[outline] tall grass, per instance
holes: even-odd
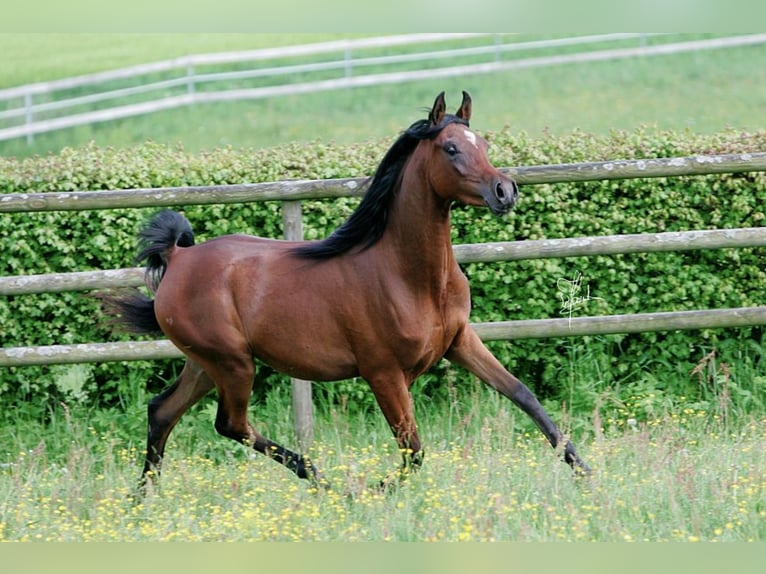
[[[143,410],[137,401],[126,411],[108,413],[89,410],[86,404],[58,405],[44,425],[22,420],[4,448],[0,482],[0,540],[41,541],[255,540],[272,541],[388,540],[407,541],[592,541],[749,541],[766,539],[766,418],[755,413],[730,423],[709,412],[682,405],[672,406],[645,422],[629,407],[609,422],[579,413],[591,426],[572,437],[593,469],[592,477],[576,480],[522,413],[506,400],[475,382],[459,381],[449,400],[415,398],[426,455],[423,469],[392,491],[382,493],[370,487],[397,467],[400,457],[386,424],[378,411],[325,400],[318,405],[316,440],[309,453],[334,486],[332,490],[319,492],[275,463],[215,435],[212,429],[214,405],[211,399],[185,416],[170,439],[161,484],[137,505],[132,498],[143,448]],[[250,414],[257,426],[273,439],[293,444],[288,388],[276,390]],[[565,423],[570,413],[553,412],[555,418]]]

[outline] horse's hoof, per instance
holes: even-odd
[[[588,465],[582,462],[581,462],[573,466],[573,472],[576,479],[584,479],[588,478],[592,476],[592,471]]]
[[[327,479],[322,476],[315,476],[311,481],[312,485],[316,488],[317,492],[323,491],[325,492],[333,490],[331,483]]]

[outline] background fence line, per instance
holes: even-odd
[[[196,104],[253,99],[466,75],[491,73],[525,68],[650,56],[766,43],[766,34],[753,34],[651,45],[646,44],[647,37],[655,34],[633,33],[595,35],[526,42],[511,42],[509,34],[471,33],[467,34],[419,34],[366,38],[260,50],[194,55],[104,72],[0,90],[0,103],[18,100],[19,104],[0,111],[0,120],[8,126],[0,128],[0,141],[24,136],[31,144],[34,135],[81,125],[108,121]],[[406,46],[486,38],[486,45],[468,47],[433,49],[423,52],[384,56],[359,56],[352,53],[382,47]],[[638,42],[637,46],[591,50],[568,54],[503,59],[505,54],[517,51],[542,49],[555,46],[627,41]],[[297,64],[285,63],[264,68],[257,68],[258,62],[304,56],[313,58],[322,54],[336,54],[333,60]],[[293,82],[281,80],[291,74],[326,73],[334,71],[338,77]],[[240,64],[250,61],[251,67],[246,70],[200,73],[199,67]],[[56,98],[56,92],[79,89],[104,83],[103,89],[92,94]],[[68,109],[75,110],[109,101],[116,102],[112,107],[71,113],[52,118],[40,116]],[[228,82],[272,78],[271,84],[232,89]],[[421,68],[379,72],[381,66],[410,65],[421,63]],[[116,87],[113,82],[138,81],[142,76],[148,79],[134,86]],[[452,63],[442,67],[433,67],[433,62],[448,58]],[[459,66],[454,64],[467,56],[475,60]],[[164,73],[176,75],[158,80],[150,76]],[[141,97],[142,101],[125,103],[126,99]],[[145,94],[153,93],[153,99],[146,100]]]

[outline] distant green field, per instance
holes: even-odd
[[[0,69],[0,88],[51,80],[194,54],[258,49],[360,37],[365,35],[359,34],[235,34],[228,33],[208,34],[155,34],[151,33],[101,34],[0,34],[0,51],[4,56],[3,65]]]
[[[751,131],[766,128],[766,45],[584,64],[571,64],[441,80],[418,81],[397,85],[351,89],[272,99],[201,105],[90,126],[83,126],[37,136],[31,146],[21,139],[0,143],[0,156],[22,156],[58,150],[66,146],[78,146],[92,140],[101,145],[124,147],[151,140],[199,151],[224,146],[263,148],[294,141],[330,140],[351,143],[393,136],[423,114],[423,108],[430,105],[438,91],[447,90],[448,106],[456,106],[463,88],[474,96],[474,126],[481,131],[497,131],[506,127],[536,136],[580,130],[591,133],[606,133],[612,130],[632,130],[644,124],[666,129],[712,133],[731,128]],[[0,87],[165,59],[191,53],[246,49],[335,39],[349,36],[331,35],[144,34],[97,35],[0,35],[0,49],[7,57],[0,73]]]

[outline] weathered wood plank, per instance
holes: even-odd
[[[739,228],[731,229],[618,235],[574,238],[550,239],[458,245],[454,246],[455,256],[459,263],[506,261],[515,260],[620,254],[731,248],[758,247],[766,246],[766,228]]]
[[[298,200],[356,196],[362,194],[366,178],[347,178],[330,180],[288,180],[276,182],[214,186],[158,188],[92,191],[7,194],[0,195],[0,213],[50,211],[62,211],[140,207],[160,207],[202,204],[242,203],[273,200]],[[766,171],[766,152],[756,153],[730,154],[637,160],[630,160],[506,168],[500,170],[516,178],[519,184],[534,184],[619,179],[661,177]]]
[[[484,341],[597,335],[679,330],[726,328],[735,328],[759,325],[766,325],[766,307],[751,307],[726,309],[667,312],[585,317],[581,317],[477,323],[472,326]]]
[[[752,171],[766,171],[766,152],[727,154],[633,160],[623,160],[509,168],[505,171],[516,178],[519,184],[534,184],[641,178],[669,177],[731,173],[738,173]]]
[[[766,325],[766,307],[757,307],[691,311],[665,312],[637,314],[510,321],[487,323],[474,323],[473,327],[484,341],[598,335],[675,330],[727,328]],[[165,359],[181,357],[182,353],[167,340],[112,343],[99,343],[34,347],[0,348],[0,367],[79,363]]]
[[[132,287],[136,287],[144,284],[144,268],[126,268],[125,269],[47,274],[0,277],[0,295],[21,295],[102,289]]]
[[[6,348],[0,349],[0,367],[84,363],[167,359],[178,358],[184,355],[167,339],[157,341],[145,341],[80,344]]]
[[[313,444],[314,434],[314,412],[312,396],[312,382],[295,378],[291,378],[294,427],[299,448],[304,452]],[[297,241],[303,238],[301,203],[298,201],[282,202],[283,231],[285,239]]]
[[[163,207],[190,205],[243,203],[273,200],[294,200],[320,198],[346,197],[361,193],[360,186],[365,180],[361,178],[327,180],[287,180],[276,182],[211,186],[154,188],[92,191],[7,194],[0,195],[0,212],[76,211],[120,208]]]
[[[621,254],[628,253],[754,247],[766,247],[766,228],[741,228],[735,229],[671,232],[606,236],[455,245],[453,250],[459,263],[504,261],[529,259]],[[143,284],[143,268],[127,268],[116,270],[0,277],[0,296],[128,287],[135,287]],[[291,237],[302,236],[300,221],[290,220],[284,223],[286,232],[295,225],[300,233],[285,235]]]

